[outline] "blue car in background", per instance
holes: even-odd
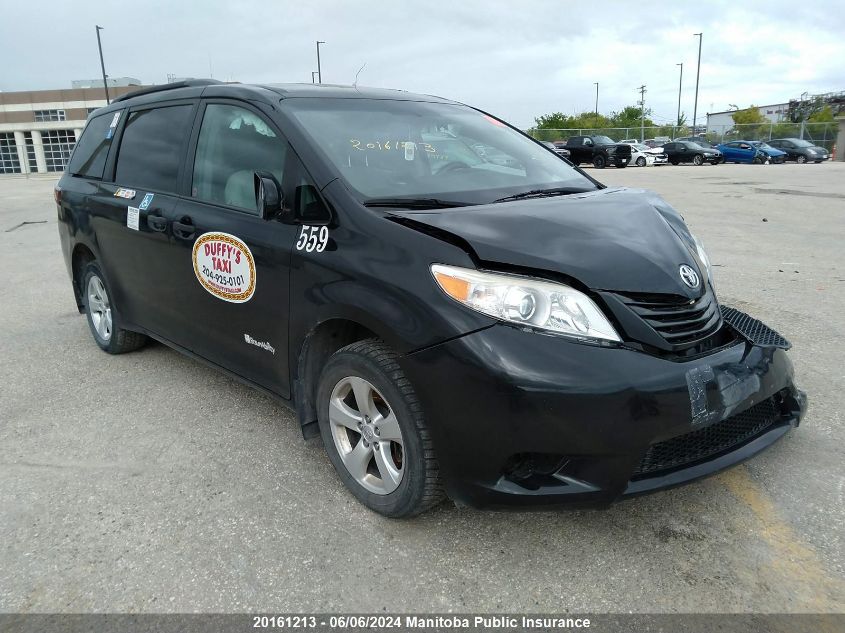
[[[787,157],[787,153],[776,148],[763,141],[750,141],[749,143],[759,150],[765,153],[770,158],[771,163],[778,164],[784,163]]]
[[[771,162],[769,156],[764,152],[756,147],[749,141],[731,141],[731,142],[720,144],[717,147],[723,154],[725,162],[762,164]]]

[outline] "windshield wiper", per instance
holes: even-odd
[[[558,188],[537,189],[519,193],[504,197],[494,200],[493,203],[497,203],[529,198],[533,198],[548,197],[578,193],[585,193],[592,190],[574,187],[562,187]]]
[[[369,207],[386,207],[416,209],[439,209],[468,206],[472,206],[472,203],[444,200],[433,198],[398,198],[375,198],[367,200],[363,202],[364,206]]]

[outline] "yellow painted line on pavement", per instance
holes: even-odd
[[[802,610],[819,613],[840,611],[845,597],[845,584],[841,579],[831,576],[825,568],[816,551],[810,546],[802,542],[801,538],[781,516],[776,506],[766,493],[754,482],[745,466],[741,466],[720,474],[717,478],[733,495],[750,509],[758,523],[756,531],[772,551],[771,561],[763,564],[773,573],[775,580],[791,591]]]

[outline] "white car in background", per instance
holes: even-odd
[[[631,147],[631,158],[629,162],[629,166],[637,166],[639,167],[652,166],[656,163],[657,156],[648,146],[638,143],[625,143]]]

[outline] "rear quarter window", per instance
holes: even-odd
[[[73,175],[102,179],[105,165],[115,127],[110,124],[114,121],[116,126],[115,114],[122,114],[122,110],[117,113],[113,112],[92,118],[88,122],[68,164],[67,171]]]
[[[183,158],[183,152],[193,113],[193,104],[166,106],[131,112],[125,126],[119,150],[115,178],[116,183],[163,192],[175,192],[177,187],[178,170]]]

